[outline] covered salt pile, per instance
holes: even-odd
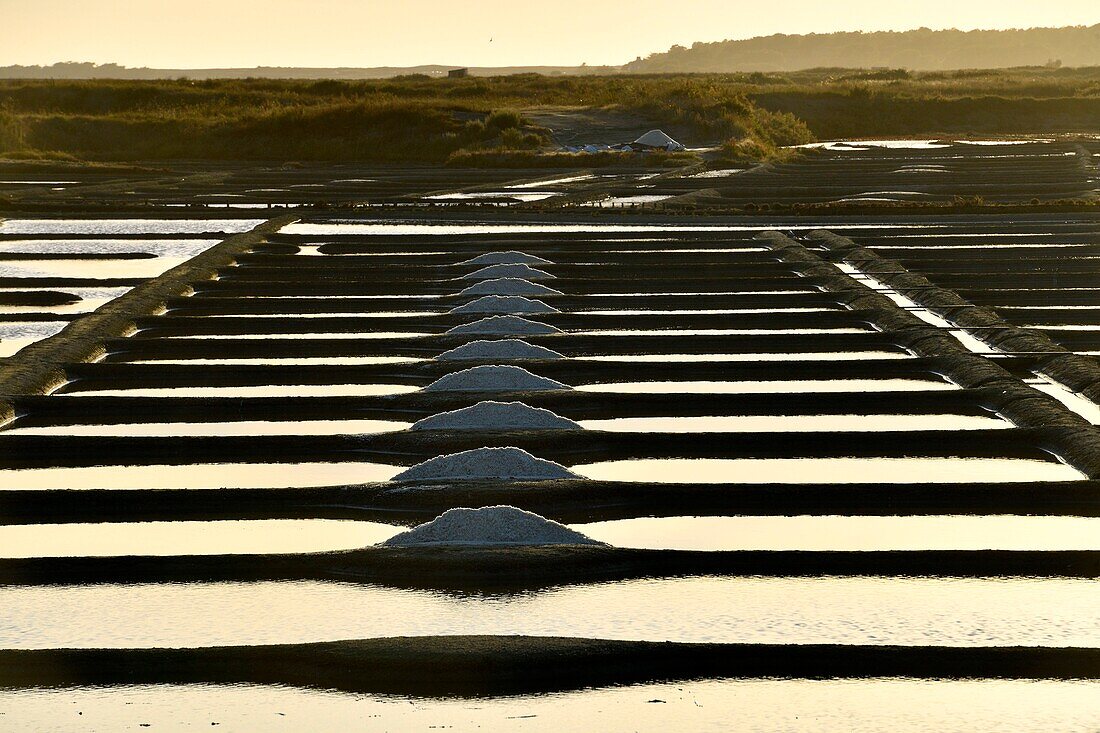
[[[484,365],[467,369],[444,376],[425,387],[423,391],[465,391],[498,392],[567,390],[570,386],[554,380],[540,376],[520,367],[509,365]]]
[[[434,520],[417,526],[382,542],[384,546],[396,547],[441,545],[494,546],[586,545],[607,546],[557,522],[511,506],[493,506],[476,509],[468,508],[452,508]]]
[[[474,322],[454,327],[444,332],[448,335],[477,334],[513,335],[544,335],[562,333],[562,331],[554,326],[512,315],[500,315],[484,318]]]
[[[549,410],[532,407],[521,402],[510,402],[482,401],[472,406],[442,413],[423,419],[413,424],[410,429],[415,430],[553,430],[559,429],[570,430],[582,429],[580,425]]]
[[[560,313],[559,310],[541,301],[518,296],[509,296],[487,295],[474,301],[451,309],[448,313],[455,314],[477,314],[488,313],[503,314],[526,313]]]
[[[459,265],[470,265],[483,266],[501,264],[525,264],[529,265],[544,264],[553,264],[552,261],[522,252],[511,250],[510,251],[486,253],[459,263]]]
[[[551,279],[557,279],[554,275],[542,270],[534,268],[524,264],[498,264],[482,268],[474,272],[462,276],[458,279],[471,280],[505,278],[519,278],[528,280]]]
[[[464,289],[457,294],[461,296],[488,295],[563,295],[561,291],[553,289],[541,284],[535,283],[517,277],[507,277],[481,281]]]
[[[564,359],[563,355],[556,351],[539,346],[533,345],[519,339],[505,339],[503,340],[481,340],[473,341],[445,352],[436,357],[437,360],[467,360],[471,361],[496,359],[503,360],[523,360]]]
[[[480,448],[436,457],[413,466],[393,477],[393,481],[447,480],[452,481],[481,481],[500,480],[533,481],[563,479],[577,479],[581,477],[556,462],[538,458],[521,449],[513,447],[498,448]]]

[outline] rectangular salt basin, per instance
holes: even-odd
[[[1085,479],[1083,474],[1070,466],[1052,461],[978,458],[798,458],[794,459],[648,459],[609,461],[570,466],[573,472],[592,480],[663,483],[862,484],[934,483],[1072,481]]]
[[[707,432],[739,433],[750,432],[798,432],[841,431],[864,432],[920,430],[980,430],[1013,428],[1012,424],[1000,418],[971,415],[942,414],[894,415],[763,415],[611,418],[578,421],[584,429],[618,432],[702,433]]]
[[[185,239],[177,240],[167,239],[115,240],[110,239],[94,240],[40,239],[41,238],[0,242],[0,252],[29,253],[69,253],[75,256],[82,254],[110,254],[122,252],[143,252],[162,257],[175,257],[190,258],[218,243],[219,239]]]
[[[307,553],[347,550],[366,547],[387,540],[404,528],[375,522],[310,519],[276,519],[272,520],[240,520],[121,523],[0,526],[0,558],[142,556]]]
[[[37,277],[88,278],[104,279],[119,278],[153,278],[186,261],[189,258],[173,257],[161,257],[150,259],[118,260],[82,259],[75,256],[70,260],[28,260],[0,264],[0,277],[16,278]]]
[[[654,336],[695,336],[728,335],[818,335],[876,333],[872,328],[855,328],[839,327],[832,328],[778,329],[678,329],[674,328],[662,329],[641,329],[637,330],[625,329],[590,330],[570,331],[574,335],[605,336],[631,336],[635,337]]]
[[[410,427],[412,423],[381,420],[291,420],[287,421],[247,421],[152,423],[59,425],[38,427],[12,428],[2,431],[6,435],[34,435],[166,437],[185,436],[328,435],[372,434],[404,430]]]
[[[0,234],[99,234],[103,235],[126,234],[199,234],[207,232],[238,233],[245,232],[263,223],[263,219],[120,219],[7,219],[0,222]]]
[[[110,396],[171,397],[320,397],[373,396],[403,394],[417,391],[419,387],[404,385],[374,384],[339,384],[335,385],[272,385],[225,387],[176,387],[90,390],[74,390],[63,394]]]
[[[525,635],[707,643],[836,644],[980,646],[1100,647],[1100,584],[1092,580],[1015,578],[991,579],[862,577],[697,577],[619,581],[505,595],[463,595],[358,584],[308,581],[164,583],[120,585],[1,587],[0,602],[6,621],[0,628],[0,648],[134,648],[272,644],[423,635]]]
[[[833,380],[801,380],[739,381],[627,382],[577,385],[574,389],[591,392],[642,393],[672,393],[715,394],[857,392],[912,391],[950,390],[958,389],[957,385],[941,381],[905,379],[837,379]]]
[[[59,333],[68,325],[68,321],[49,321],[47,322],[14,322],[0,323],[0,358],[11,356],[31,344]]]
[[[131,685],[0,690],[0,709],[13,729],[33,731],[79,729],[107,733],[150,726],[152,730],[190,731],[217,725],[223,730],[274,733],[333,730],[359,731],[368,719],[377,730],[415,731],[443,728],[462,732],[484,730],[554,733],[576,730],[579,720],[588,731],[628,730],[637,733],[699,732],[870,733],[1033,733],[1038,732],[1095,733],[1095,721],[1100,718],[1100,680],[927,680],[904,678],[866,679],[718,679],[639,684],[561,692],[485,698],[425,698],[247,684],[221,685]]]
[[[188,365],[247,365],[258,364],[281,365],[366,365],[389,364],[412,364],[425,361],[425,359],[410,357],[360,356],[355,357],[248,357],[217,359],[207,358],[185,359],[148,359],[144,358],[134,359],[124,358],[115,360],[133,363]]]
[[[754,550],[839,551],[999,550],[1026,551],[1100,550],[1100,519],[1076,517],[1003,516],[823,516],[649,517],[569,525],[575,530],[595,539],[618,547],[652,549],[712,551]]]
[[[864,352],[826,352],[719,354],[626,354],[583,356],[571,357],[579,360],[608,361],[657,362],[711,362],[730,361],[734,362],[781,361],[837,361],[879,359],[912,359],[913,355],[903,352],[868,351]]]
[[[313,339],[352,340],[385,339],[414,338],[437,335],[433,332],[314,332],[311,333],[211,334],[172,335],[164,337],[176,340],[273,340],[277,339],[290,340],[309,340]]]
[[[350,462],[346,463],[220,464],[104,466],[28,469],[0,469],[0,490],[76,490],[99,489],[124,490],[157,489],[284,488],[313,487],[354,484],[389,480],[405,468],[385,464]]]
[[[836,309],[817,307],[792,307],[788,308],[766,308],[754,309],[750,308],[712,309],[633,309],[611,310],[575,310],[577,314],[590,315],[618,316],[629,315],[690,315],[698,314],[703,315],[764,314],[795,313],[836,313]]]

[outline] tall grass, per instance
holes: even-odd
[[[24,136],[23,123],[20,117],[4,106],[0,106],[0,151],[17,151],[24,148]]]

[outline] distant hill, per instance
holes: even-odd
[[[778,72],[825,68],[869,69],[880,68],[924,70],[985,69],[1030,66],[1100,66],[1100,24],[1090,26],[994,31],[931,30],[926,28],[902,32],[849,32],[801,35],[775,35],[744,40],[696,43],[690,48],[678,46],[620,66],[553,66],[469,67],[472,76],[493,76],[535,73],[549,76],[633,73],[750,72]],[[441,77],[459,65],[424,65],[412,67],[336,67],[328,68],[272,67],[197,69],[163,69],[80,62],[66,62],[45,66],[0,66],[0,78],[49,79],[228,79],[251,78],[286,79],[382,79],[414,74]]]
[[[791,71],[814,68],[901,68],[915,70],[941,70],[1053,65],[1078,66],[1100,66],[1100,24],[1090,26],[993,31],[987,30],[970,31],[921,29],[902,32],[849,32],[801,35],[777,35],[740,40],[693,44],[691,48],[673,46],[668,52],[655,54],[624,65],[623,70],[630,73]]]
[[[435,77],[445,77],[449,70],[462,67],[442,65],[425,65],[413,67],[334,67],[330,68],[272,67],[194,69],[171,69],[121,66],[116,64],[98,64],[83,62],[64,62],[47,66],[27,65],[0,67],[0,78],[9,79],[120,79],[147,80],[187,78],[198,79],[233,79],[254,78],[277,79],[332,79],[347,80],[392,78],[398,76],[420,74]],[[490,76],[535,73],[548,76],[609,73],[618,71],[620,67],[596,67],[526,66],[522,67],[470,67],[469,74],[476,76]]]

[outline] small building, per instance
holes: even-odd
[[[469,68],[459,68],[448,71],[448,78],[465,78],[469,76]]]

